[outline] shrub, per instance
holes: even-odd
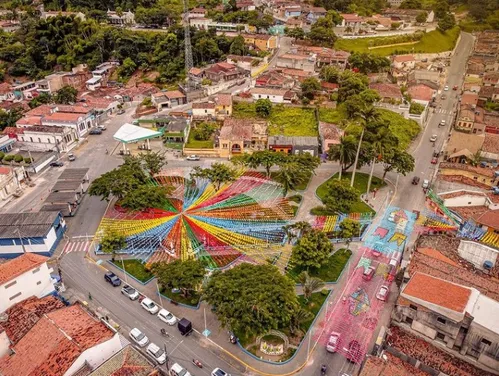
[[[8,162],[12,161],[13,159],[14,161],[14,155],[6,155],[5,157],[4,155],[3,161]]]
[[[18,154],[17,153],[14,157],[14,161],[17,163],[19,163],[23,161],[24,159],[24,157],[22,155]]]
[[[5,154],[6,153],[0,152],[0,160],[2,160],[4,158]]]
[[[152,101],[150,97],[146,97],[142,102],[142,105],[146,107],[148,107],[152,106]]]
[[[327,289],[322,289],[321,292],[322,295],[327,296],[329,294],[329,290]]]

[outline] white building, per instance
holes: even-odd
[[[108,10],[107,13],[108,20],[110,24],[117,25],[130,25],[135,24],[135,17],[134,13],[130,11],[124,12],[120,15],[117,12]]]
[[[21,184],[25,178],[25,171],[23,166],[16,166],[10,167],[4,166],[0,166],[0,200],[6,200],[9,198],[21,188]]]
[[[67,152],[75,146],[78,138],[75,128],[70,127],[50,126],[33,126],[31,127],[27,127],[23,129],[23,133],[18,135],[18,140],[26,145],[29,150],[42,151],[50,151]]]
[[[89,109],[89,113],[79,113],[59,112],[55,112],[51,114],[44,116],[41,120],[42,125],[51,127],[55,126],[64,127],[69,127],[73,129],[77,134],[78,138],[82,138],[88,132],[91,127],[95,125],[95,118]]]
[[[33,253],[45,256],[51,256],[61,239],[66,228],[66,224],[59,212],[39,212],[37,213],[29,212],[27,213],[6,213],[0,214],[0,258],[6,258],[11,259],[22,255],[25,253]]]
[[[273,103],[290,103],[296,98],[296,94],[291,91],[283,89],[279,89],[263,88],[257,87],[251,89],[250,92],[252,96],[253,100],[257,101],[259,99],[269,99]]]
[[[209,102],[193,103],[192,104],[192,113],[193,119],[215,118],[215,108],[216,106],[214,102],[208,101]]]
[[[53,280],[49,274],[54,271],[47,264],[48,257],[30,253],[26,253],[14,259],[0,265],[0,312],[3,312],[13,305],[29,297],[34,296],[40,298],[52,293],[54,290]]]

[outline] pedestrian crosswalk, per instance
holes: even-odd
[[[435,109],[435,113],[443,114],[447,114],[448,115],[453,113],[453,110],[449,110],[443,109],[439,108],[441,109]]]
[[[65,245],[63,249],[63,254],[74,252],[86,252],[88,251],[91,244],[91,241],[68,241]]]

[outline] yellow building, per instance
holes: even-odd
[[[218,118],[222,118],[230,117],[232,114],[232,95],[230,94],[218,94],[215,98],[214,103],[215,101],[215,113],[217,117]]]
[[[494,186],[498,186],[499,182],[499,177],[493,169],[473,166],[468,164],[454,163],[441,163],[439,167],[439,178],[447,181],[458,182],[472,186],[487,189],[489,189]]]
[[[245,44],[253,46],[257,48],[262,51],[271,51],[277,48],[277,40],[276,36],[265,34],[241,34],[245,40]]]

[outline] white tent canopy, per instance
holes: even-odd
[[[113,138],[118,141],[122,142],[124,144],[132,143],[144,140],[147,140],[161,136],[162,134],[161,132],[155,131],[138,126],[128,123],[124,123],[120,128],[114,135]]]

